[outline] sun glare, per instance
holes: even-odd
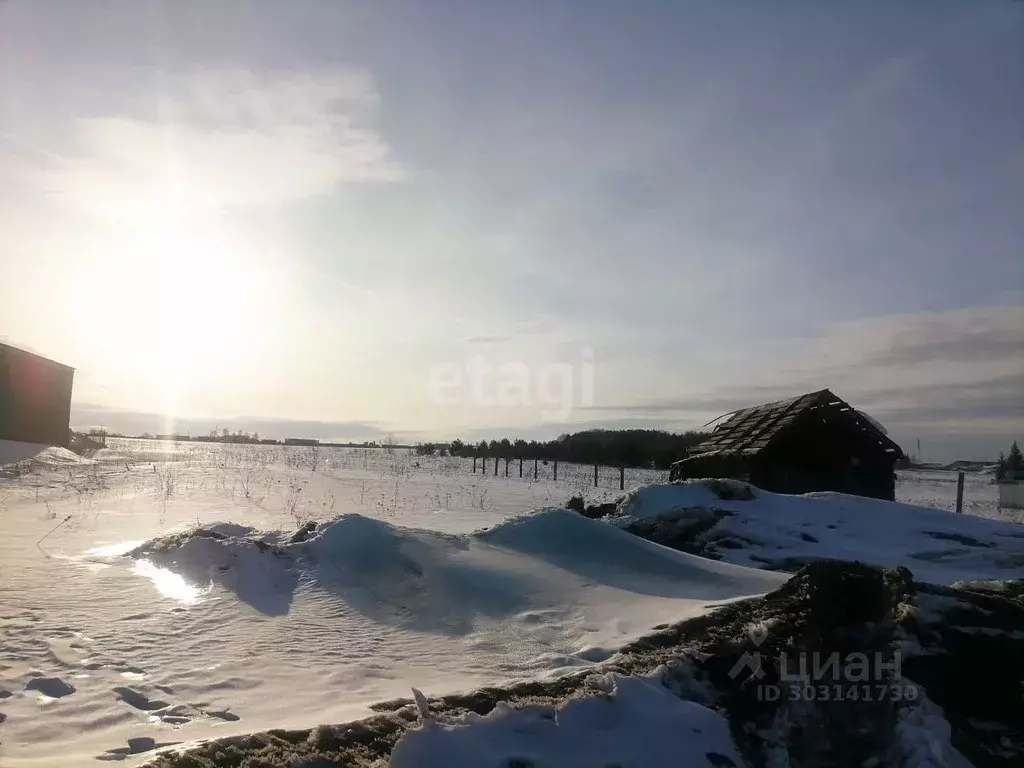
[[[182,385],[198,379],[208,381],[224,371],[252,345],[257,314],[266,300],[266,287],[259,278],[260,271],[237,243],[208,231],[164,225],[117,237],[111,248],[87,260],[84,275],[75,290],[80,299],[79,316],[87,319],[89,343],[103,362],[129,372],[155,386],[164,399],[165,408],[173,410]]]

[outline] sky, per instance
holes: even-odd
[[[922,459],[991,458],[1024,433],[1024,3],[1007,0],[831,2],[800,0],[437,2],[51,0],[2,0],[0,21],[0,339],[77,367],[72,423],[131,432],[205,432],[214,427],[329,439],[545,438],[589,427],[697,428],[729,410],[828,387],[884,424],[893,438]]]

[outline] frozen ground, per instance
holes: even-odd
[[[460,461],[380,451],[197,445],[119,442],[85,460],[65,451],[6,445],[0,506],[0,743],[4,766],[77,766],[94,760],[133,761],[163,745],[257,730],[360,718],[372,702],[408,695],[412,685],[435,694],[526,678],[555,676],[606,660],[618,646],[660,625],[706,611],[709,605],[773,589],[783,577],[677,553],[558,508],[498,525],[514,514],[563,503],[573,484],[470,474]],[[291,543],[288,534],[309,520],[328,521],[308,541]]]
[[[559,465],[559,482],[552,482],[550,465],[509,468],[510,476],[469,473],[471,461],[364,449],[323,449],[111,440],[111,446],[84,460],[64,450],[0,443],[0,756],[5,766],[71,766],[98,760],[135,763],[164,745],[247,732],[361,718],[371,703],[408,695],[413,685],[432,695],[525,678],[552,677],[600,663],[623,644],[658,626],[705,612],[713,604],[774,589],[784,576],[670,551],[602,523],[553,508],[507,522],[512,516],[563,505],[572,493],[600,502],[619,497],[617,474],[607,469],[594,490],[592,468]],[[755,532],[761,553],[802,555],[806,533],[851,556],[882,546],[886,561],[905,559],[921,544],[970,551],[956,563],[961,578],[990,575],[992,557],[1018,551],[974,546],[917,532],[891,541],[888,505],[877,502],[871,521],[837,532],[816,517],[825,507],[855,522],[860,502],[776,497]],[[579,718],[596,717],[610,729],[628,728],[660,692],[609,677],[610,705],[573,704],[559,716],[559,730],[535,744],[535,753],[557,765],[566,764],[560,748],[583,733]],[[423,749],[445,763],[447,733],[469,729],[504,755],[511,734],[547,729],[547,715],[498,713],[481,723],[428,727],[407,742],[395,764],[424,764]],[[952,528],[929,527],[990,543],[989,522],[900,507],[907,514],[939,515]],[[912,499],[915,483],[903,475],[899,498],[916,501],[948,500],[948,483],[921,479],[926,490]],[[627,472],[627,488],[663,480],[664,472]],[[308,541],[290,543],[289,534],[310,521],[324,523]],[[721,724],[707,710],[695,715],[712,735]],[[813,529],[784,519],[791,502]],[[732,754],[725,739],[710,754]],[[665,722],[648,722],[652,740]],[[742,554],[744,564],[765,564]],[[624,751],[622,766],[636,762]]]

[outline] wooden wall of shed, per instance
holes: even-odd
[[[49,445],[67,446],[69,439],[69,426],[74,370],[32,354],[0,344],[0,439]]]
[[[670,481],[703,478],[730,478],[748,480],[750,471],[750,462],[740,457],[720,456],[694,456],[673,466],[670,472]]]
[[[673,480],[724,477],[747,480],[763,490],[795,494],[819,491],[832,491],[889,500],[895,497],[895,463],[900,454],[887,452],[872,433],[863,431],[849,412],[833,408],[821,408],[810,411],[800,416],[764,450],[751,458],[722,455],[695,456],[676,465],[669,478]]]
[[[803,493],[815,491],[833,491],[891,500],[895,495],[894,465],[899,455],[886,452],[869,433],[862,431],[850,415],[833,408],[823,408],[810,411],[802,416],[766,450],[758,456],[752,468],[752,482],[767,489],[790,493]]]

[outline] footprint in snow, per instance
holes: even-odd
[[[49,698],[55,699],[64,697],[72,694],[76,691],[75,687],[58,678],[37,677],[28,682],[25,688],[26,691],[36,691]]]
[[[240,720],[240,716],[227,710],[203,710],[203,714],[209,717],[219,719],[230,722],[236,722]]]
[[[144,711],[152,711],[162,709],[169,706],[168,702],[151,699],[144,694],[129,687],[118,687],[113,689],[119,699],[136,709]]]

